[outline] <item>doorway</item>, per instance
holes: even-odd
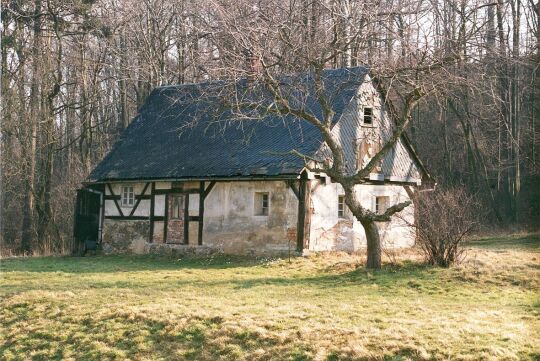
[[[186,205],[186,195],[182,194],[169,194],[167,198],[168,199],[167,212],[167,226],[166,243],[173,244],[186,244],[185,239],[184,225],[185,221]]]

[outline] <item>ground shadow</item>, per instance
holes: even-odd
[[[528,250],[526,249],[535,250],[540,250],[540,233],[533,233],[531,234],[524,234],[522,235],[518,234],[509,236],[507,235],[484,237],[468,241],[464,244],[473,248],[505,250],[521,250],[519,249]]]
[[[269,261],[269,258],[259,258],[243,256],[224,255],[189,257],[169,257],[153,255],[121,255],[107,256],[98,255],[82,257],[63,256],[39,257],[26,257],[6,259],[0,261],[0,272],[8,272],[12,271],[23,272],[54,272],[77,273],[112,273],[121,272],[193,269],[222,269],[243,268],[261,265]]]

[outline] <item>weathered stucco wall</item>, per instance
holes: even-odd
[[[218,248],[227,253],[256,254],[288,252],[290,246],[293,253],[296,247],[294,238],[289,244],[288,233],[296,232],[298,200],[291,189],[282,181],[262,181],[258,182],[218,182],[205,201],[205,214],[203,234],[204,245]],[[269,212],[267,216],[256,215],[255,192],[267,192],[269,196]]]
[[[282,181],[244,181],[240,182],[217,182],[205,201],[203,237],[203,248],[227,253],[246,254],[271,254],[288,253],[289,247],[294,253],[296,246],[296,234],[298,201],[291,189]],[[311,180],[311,203],[308,208],[311,213],[309,251],[356,251],[366,246],[365,233],[360,223],[352,218],[352,214],[346,209],[344,217],[338,217],[338,196],[344,194],[340,185],[324,179]],[[155,245],[164,243],[164,221],[156,221],[154,225],[154,245],[148,244],[149,220],[127,220],[105,219],[103,227],[103,248],[106,253],[136,253],[153,252],[164,253],[163,248]],[[414,212],[413,205],[393,218],[391,222],[379,223],[383,244],[387,247],[406,247],[414,245],[414,235],[402,217],[409,222],[413,222]],[[375,196],[390,196],[390,205],[410,199],[402,186],[390,185],[358,185],[357,189],[363,206],[375,211]],[[269,211],[267,216],[257,215],[255,196],[257,192],[269,193]],[[192,221],[189,226],[189,246],[175,246],[178,252],[197,247],[198,222]],[[155,195],[155,215],[165,215],[165,195]],[[189,215],[198,216],[198,195],[190,194]],[[106,215],[116,215],[116,205],[106,204]],[[136,193],[142,191],[144,184],[134,183]],[[135,214],[149,216],[149,206],[145,212],[137,210]],[[120,194],[121,185],[117,184],[113,190],[116,194]],[[124,214],[131,212],[131,207],[125,207]],[[162,185],[159,189],[167,189]]]
[[[309,250],[314,251],[343,251],[352,252],[366,247],[365,233],[362,226],[352,215],[350,211],[346,208],[344,217],[338,217],[338,197],[344,194],[342,187],[336,183],[330,183],[326,184],[324,179],[312,181],[310,241]],[[414,210],[413,204],[397,215],[393,216],[391,222],[382,222],[378,223],[384,247],[409,247],[414,245],[414,232],[406,223],[414,220]],[[375,212],[375,196],[390,196],[390,206],[410,199],[402,186],[390,185],[368,185],[364,184],[356,187],[362,205]]]

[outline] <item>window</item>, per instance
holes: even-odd
[[[269,193],[266,193],[259,192],[255,193],[255,215],[262,216],[267,216],[269,213]]]
[[[122,191],[121,202],[122,206],[126,206],[129,207],[134,205],[134,187],[132,186],[124,186],[122,187]]]
[[[369,125],[373,124],[373,112],[371,107],[364,107],[363,112],[363,123],[365,124],[369,124]]]
[[[377,196],[375,200],[375,213],[378,214],[383,214],[388,209],[390,200],[388,196]]]
[[[182,195],[173,195],[171,201],[171,206],[170,215],[171,219],[178,219],[182,218],[183,214],[183,210],[182,210],[184,202],[184,199]]]
[[[338,197],[338,217],[340,218],[344,218],[345,216],[345,204],[344,197],[345,196],[341,195],[339,196]]]

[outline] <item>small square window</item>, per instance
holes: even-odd
[[[269,213],[269,193],[257,192],[255,194],[255,215],[262,216],[267,216]]]
[[[340,218],[344,218],[345,216],[345,207],[346,207],[343,194],[342,196],[341,194],[339,197],[338,195],[338,217]]]
[[[132,186],[123,186],[122,189],[121,203],[123,207],[124,206],[129,207],[134,205],[134,187]]]
[[[365,124],[369,124],[369,125],[373,124],[373,111],[371,107],[364,107],[363,112],[363,123]]]
[[[381,214],[385,213],[389,206],[390,201],[390,197],[388,196],[377,196],[375,200],[375,213],[380,215]]]

